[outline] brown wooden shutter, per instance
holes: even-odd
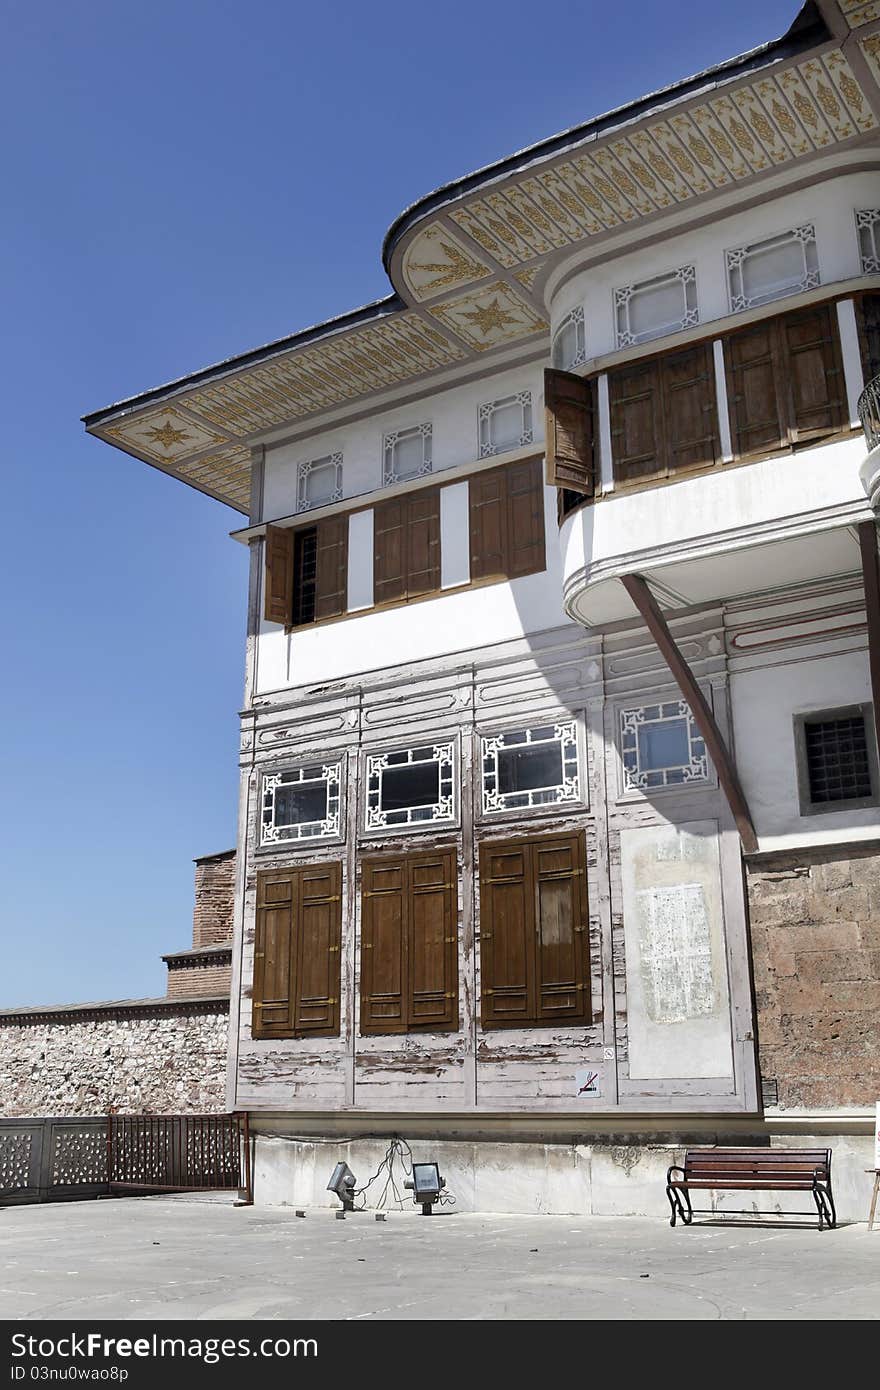
[[[591,1002],[589,993],[588,923],[585,878],[584,842],[582,836],[574,835],[557,839],[536,839],[531,846],[535,912],[536,982],[536,1017],[548,1022],[584,1024],[591,1022]]]
[[[265,546],[265,570],[264,616],[267,621],[289,625],[292,621],[294,551],[294,532],[290,529],[270,525],[266,527]]]
[[[404,992],[405,986],[405,958],[407,923],[407,879],[405,857],[389,856],[363,860],[362,872],[361,963],[360,989],[361,995],[360,1031],[363,1035],[404,1033],[407,1028]]]
[[[294,959],[295,875],[288,871],[274,871],[258,874],[254,965],[252,997],[252,1034],[256,1038],[290,1037],[293,1029],[291,987]]]
[[[786,446],[788,442],[788,430],[779,388],[781,370],[775,320],[765,320],[731,334],[724,340],[729,412],[734,453],[740,457],[762,452],[771,452]]]
[[[340,1000],[341,978],[340,959],[341,937],[341,863],[304,866],[298,872],[298,920],[297,924],[293,1023],[295,1036],[338,1035],[340,1024]]]
[[[315,615],[316,620],[339,616],[346,612],[347,602],[348,525],[348,515],[325,517],[318,522],[317,531],[316,582]]]
[[[253,1037],[260,1038],[338,1035],[340,1023],[341,866],[340,862],[258,873],[253,993]]]
[[[788,421],[790,442],[800,443],[825,437],[847,427],[848,419],[842,359],[837,330],[836,313],[833,305],[820,304],[777,319],[783,350],[783,380],[788,386],[787,397],[790,413]]]
[[[407,969],[408,981],[407,997],[408,1031],[452,1031],[458,1028],[457,898],[457,867],[455,850],[448,850],[409,856],[407,861],[408,897]]]
[[[406,521],[405,552],[407,557],[405,587],[407,599],[439,590],[440,586],[440,495],[439,488],[429,488],[410,493],[406,499]]]
[[[405,500],[398,498],[379,503],[374,510],[374,604],[398,600],[406,596],[405,569],[406,558],[404,524]]]
[[[657,359],[639,361],[611,372],[608,376],[613,464],[615,481],[620,483],[664,476],[666,469],[663,410],[661,398],[660,369]]]
[[[493,469],[476,475],[469,480],[470,573],[472,581],[489,578],[506,577],[508,570],[508,542],[507,478],[505,469]]]
[[[707,341],[660,358],[663,412],[665,421],[666,460],[669,473],[713,465],[721,459],[721,447],[718,429],[713,349]]]
[[[543,480],[540,460],[535,459],[509,465],[507,469],[508,545],[509,556],[507,574],[511,579],[545,570],[545,528]]]
[[[528,840],[482,844],[480,856],[480,923],[481,1015],[483,1027],[518,1026],[534,1021],[535,1013],[533,884]]]
[[[856,312],[862,360],[863,376],[866,385],[880,374],[880,293],[865,293],[856,298]]]
[[[562,487],[592,497],[596,490],[595,435],[595,383],[570,373],[548,368],[544,372],[545,427],[545,444],[548,485]]]

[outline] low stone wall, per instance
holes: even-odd
[[[229,1004],[227,999],[130,1001],[0,1013],[0,1117],[80,1116],[106,1114],[110,1106],[127,1113],[223,1112],[225,1108],[225,1078]]]
[[[876,846],[825,848],[776,854],[754,861],[748,868],[749,902],[761,1075],[767,1101],[777,1097],[780,1107],[814,1109],[872,1105],[880,1095],[880,853]]]

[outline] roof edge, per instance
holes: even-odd
[[[79,417],[87,430],[124,411],[145,405],[228,372],[257,364],[290,349],[306,345],[371,321],[383,318],[409,306],[397,293],[393,292],[389,295],[302,330],[239,355],[223,359],[186,376],[178,378]]]
[[[742,54],[676,82],[531,145],[438,188],[407,207],[390,226],[383,241],[382,261],[387,274],[397,245],[405,233],[425,215],[507,173],[514,172],[542,157],[549,157],[587,140],[595,138],[623,123],[636,120],[667,101],[674,94],[684,97],[706,85],[708,80],[722,74],[730,78],[804,51],[832,37],[831,33],[814,0],[806,1],[784,34]]]

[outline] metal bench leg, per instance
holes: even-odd
[[[688,1207],[686,1211],[681,1199],[682,1189],[672,1187],[672,1185],[668,1185],[666,1190],[672,1211],[670,1225],[674,1228],[676,1224],[676,1218],[680,1217],[684,1225],[691,1225],[693,1215],[690,1200],[687,1189],[684,1189],[684,1197]]]
[[[688,1189],[684,1187],[683,1193],[687,1208],[687,1212],[682,1210],[681,1215],[685,1225],[691,1226],[693,1218],[693,1211]]]
[[[814,1183],[812,1190],[818,1213],[818,1229],[822,1232],[828,1214],[824,1199],[824,1195],[817,1183]]]
[[[828,1222],[829,1228],[833,1229],[837,1226],[836,1212],[830,1180],[824,1190],[827,1205],[829,1209],[829,1218]]]
[[[671,1186],[667,1186],[666,1193],[671,1209],[671,1214],[670,1225],[674,1228],[676,1224],[677,1211],[679,1211],[681,1206],[680,1201],[678,1201],[677,1192]]]

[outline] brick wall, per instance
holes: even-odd
[[[178,998],[183,997],[229,995],[231,979],[231,967],[228,957],[221,962],[212,956],[203,961],[190,961],[184,964],[176,965],[168,964],[167,993],[169,998]]]
[[[221,854],[200,858],[195,861],[195,896],[193,922],[193,947],[199,947],[230,941],[233,934],[234,885],[235,873],[235,851],[231,850]]]
[[[850,1105],[872,1105],[880,1095],[880,853],[876,847],[846,847],[775,854],[748,867],[748,881],[761,1079],[777,1082],[779,1103],[783,1107],[832,1108]]]

